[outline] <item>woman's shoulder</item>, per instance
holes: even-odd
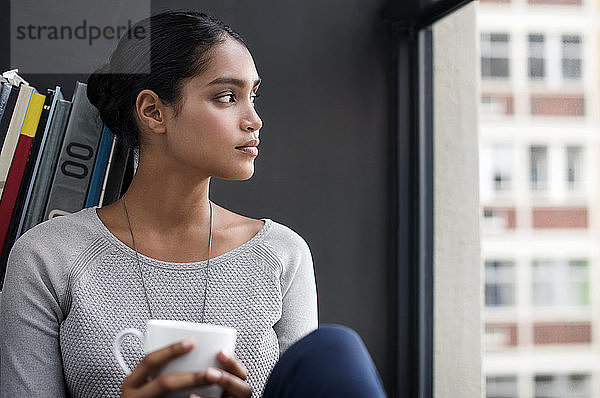
[[[95,225],[93,219],[95,207],[89,207],[76,212],[56,217],[42,222],[36,225],[21,235],[16,241],[13,248],[41,249],[60,248],[66,249],[72,246],[80,247],[93,240],[96,235],[95,230]]]
[[[67,279],[75,261],[83,253],[92,253],[87,257],[90,257],[99,250],[85,250],[94,247],[94,242],[98,240],[98,234],[94,232],[93,214],[94,208],[87,208],[77,212],[53,218],[37,225],[27,231],[16,240],[11,250],[8,258],[6,279],[9,283],[18,283],[22,280],[36,281],[39,279],[51,284],[60,292],[64,292]],[[43,275],[40,279],[39,275]]]
[[[264,227],[268,229],[267,239],[269,243],[277,246],[298,247],[308,247],[308,245],[304,238],[297,232],[293,226],[289,226],[285,224],[269,218],[264,218],[265,223]]]
[[[312,262],[312,255],[308,243],[295,228],[269,218],[265,218],[265,227],[266,231],[263,240],[263,244],[269,248],[277,258],[281,261],[283,265],[292,263],[296,264],[300,262]]]

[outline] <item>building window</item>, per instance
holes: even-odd
[[[587,260],[572,260],[568,261],[556,260],[533,260],[533,306],[588,306],[590,302],[589,279],[589,269]]]
[[[505,375],[500,376],[486,376],[486,398],[517,398],[518,396],[517,375]]]
[[[492,147],[492,163],[493,173],[494,189],[497,191],[506,191],[512,189],[513,171],[513,151],[512,146],[503,144],[497,144]]]
[[[504,79],[509,77],[509,35],[505,33],[481,33],[481,74],[483,78],[499,78]]]
[[[518,346],[518,327],[516,323],[492,323],[486,322],[484,341],[486,351],[502,350],[508,348]]]
[[[577,190],[581,188],[583,167],[583,163],[582,159],[583,148],[580,146],[567,146],[566,151],[566,156],[567,162],[566,166],[567,168],[567,185],[569,190],[573,191]]]
[[[547,146],[530,146],[530,179],[531,189],[535,191],[544,190],[547,188],[547,182],[548,178],[547,173]]]
[[[582,64],[581,55],[581,38],[577,35],[562,35],[562,75],[564,79],[581,79],[581,68]]]
[[[486,306],[494,307],[503,306],[513,306],[515,303],[515,266],[513,261],[486,260],[485,265],[485,298]]]
[[[568,305],[581,306],[586,306],[590,304],[590,294],[589,273],[588,260],[570,260],[568,263],[569,268],[568,275],[568,281],[569,285],[567,289],[568,294],[567,301]]]
[[[530,79],[541,80],[546,76],[545,62],[545,53],[544,49],[545,45],[545,40],[543,35],[539,34],[530,34],[528,37],[529,45],[528,68],[528,74]]]
[[[577,398],[591,398],[591,376],[587,374],[553,375],[542,374],[544,375],[536,375],[534,379],[535,383],[535,398],[566,398],[570,397]]]
[[[487,232],[498,232],[510,229],[514,230],[516,227],[516,209],[513,207],[484,207],[482,228]]]
[[[485,94],[481,96],[481,106],[480,110],[482,115],[490,116],[491,115],[510,115],[514,113],[514,105],[513,96],[508,94]]]

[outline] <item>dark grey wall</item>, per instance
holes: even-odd
[[[390,286],[389,197],[389,147],[391,129],[390,102],[393,98],[390,33],[380,16],[385,0],[289,1],[196,0],[164,1],[152,0],[152,12],[178,8],[188,8],[204,11],[221,18],[244,36],[251,50],[263,81],[257,107],[264,124],[261,134],[261,152],[255,162],[256,174],[246,182],[214,181],[210,198],[229,209],[253,217],[268,217],[289,226],[303,236],[312,250],[318,287],[320,322],[327,323],[335,322],[353,327],[363,338],[383,378],[387,391],[391,392],[394,378],[393,319],[389,316],[394,307]],[[86,76],[30,75],[27,80],[41,90],[61,83],[70,98],[76,77],[86,81]]]

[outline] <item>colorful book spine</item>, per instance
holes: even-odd
[[[4,247],[5,241],[23,177],[39,121],[46,96],[33,92],[31,98],[19,137],[6,182],[5,189],[0,202],[0,247]],[[6,264],[0,264],[3,268]]]
[[[11,219],[2,250],[0,250],[0,264],[6,264],[7,262],[9,253],[17,237],[18,228],[26,209],[28,188],[30,186],[36,161],[41,147],[41,142],[43,138],[53,100],[53,92],[49,90],[50,95],[46,96],[37,127],[31,146],[21,181],[19,186],[18,193],[12,213]]]
[[[20,232],[19,236],[36,225],[42,222],[46,205],[48,198],[53,177],[54,176],[64,137],[67,123],[71,106],[71,102],[63,99],[58,99],[55,112],[52,116],[50,126],[48,138],[43,150],[37,174],[38,174],[31,195],[30,203],[26,212],[23,226]]]
[[[0,198],[1,198],[4,187],[17,145],[31,96],[34,90],[32,86],[22,85],[9,126],[3,147],[0,156]]]
[[[3,146],[14,110],[18,98],[20,93],[20,87],[11,86],[9,97],[4,109],[3,116],[0,120],[0,153]]]
[[[31,200],[35,185],[39,180],[37,179],[43,153],[46,149],[46,145],[50,133],[50,129],[54,115],[55,115],[59,100],[63,99],[63,95],[59,86],[56,87],[51,98],[51,104],[44,124],[38,124],[38,132],[42,125],[44,130],[40,133],[36,133],[36,137],[41,137],[39,147],[33,164],[33,168],[23,203],[23,207],[22,214],[20,215],[15,238],[21,235],[26,215],[29,211],[29,207],[30,203],[34,203]],[[44,110],[40,122],[44,121]]]
[[[96,160],[85,205],[85,208],[99,205],[100,198],[106,173],[112,146],[114,135],[106,126],[104,126]]]
[[[77,82],[73,99],[73,106],[67,127],[57,167],[54,176],[44,216],[44,220],[58,216],[76,212],[84,208],[85,203],[103,126],[97,109],[87,99],[86,90],[87,86],[85,83]]]

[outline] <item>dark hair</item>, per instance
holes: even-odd
[[[230,37],[245,45],[241,36],[219,20],[203,13],[192,11],[167,11],[142,20],[133,25],[120,40],[109,61],[90,75],[87,84],[87,95],[91,103],[98,108],[101,118],[108,128],[123,141],[126,146],[139,150],[139,133],[135,116],[135,101],[140,91],[147,89],[154,91],[161,99],[174,106],[176,114],[181,110],[182,85],[184,80],[198,75],[204,71],[210,60],[210,49]],[[149,36],[140,40],[140,32],[149,32]]]

